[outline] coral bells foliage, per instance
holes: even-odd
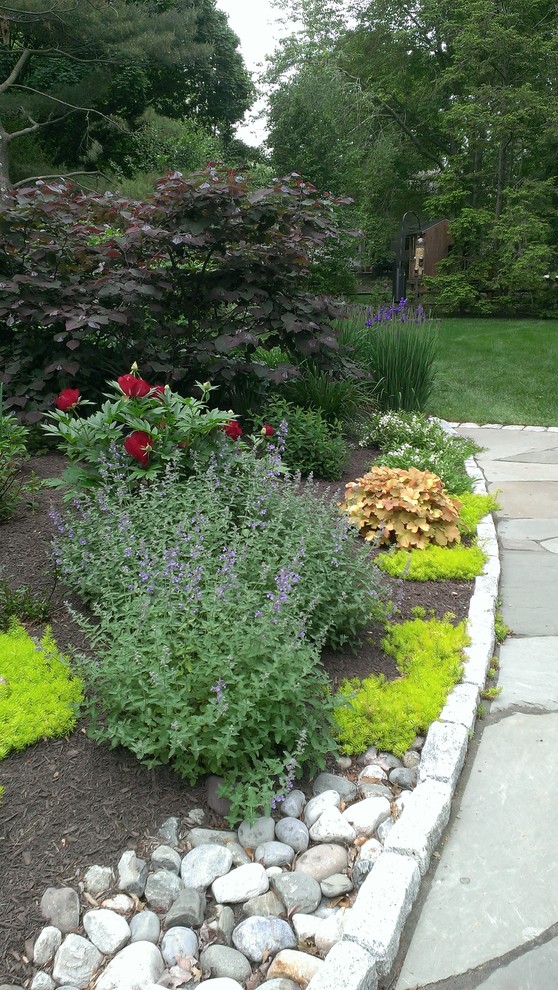
[[[61,384],[77,382],[92,395],[103,390],[102,368],[112,367],[116,355],[126,362],[141,348],[143,371],[148,380],[156,374],[179,382],[187,392],[197,380],[232,386],[237,375],[281,380],[287,371],[268,368],[252,356],[259,345],[268,350],[278,345],[292,356],[291,372],[306,355],[329,365],[338,346],[332,321],[340,314],[333,301],[310,291],[310,276],[314,257],[338,236],[338,205],[351,201],[324,197],[296,176],[275,181],[267,188],[258,189],[232,171],[215,166],[188,176],[176,172],[160,180],[153,196],[144,202],[81,192],[61,181],[14,191],[0,201],[0,365],[8,366],[4,379],[10,401],[15,401],[24,417],[54,398]],[[121,386],[131,398],[142,394],[140,379]]]
[[[66,388],[58,396],[55,401],[56,408],[64,412],[68,411],[70,409],[75,407],[78,402],[80,397],[80,393],[78,389]]]
[[[431,543],[444,546],[461,540],[458,524],[460,504],[458,500],[449,496],[443,487],[441,480],[433,473],[412,468],[406,470],[375,465],[370,471],[355,481],[347,484],[345,500],[339,505],[366,540],[386,544],[394,543],[401,548],[421,548]]]

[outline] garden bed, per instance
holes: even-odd
[[[147,770],[128,752],[93,743],[86,736],[83,722],[68,739],[43,742],[0,762],[0,785],[5,787],[4,803],[0,813],[0,836],[4,863],[0,880],[0,911],[4,920],[0,936],[0,980],[24,979],[32,972],[21,957],[25,939],[35,934],[41,922],[38,905],[46,886],[73,882],[91,863],[115,862],[125,848],[140,848],[170,814],[185,819],[194,807],[205,811],[204,824],[216,827],[225,825],[208,807],[203,783],[192,788],[170,769]],[[0,528],[0,566],[3,576],[14,586],[25,584],[40,594],[52,594],[50,623],[60,648],[87,649],[87,641],[68,613],[64,602],[78,603],[62,586],[53,587],[50,543],[55,527],[49,516],[50,506],[61,501],[59,492],[45,489],[38,494],[35,512],[23,512]],[[438,617],[451,610],[459,620],[466,616],[472,585],[467,582],[423,583],[389,580],[398,619],[410,618],[413,607],[421,606]],[[344,678],[379,673],[391,678],[397,674],[394,662],[380,648],[381,628],[375,628],[360,638],[355,651],[324,652],[323,663],[334,686]],[[339,484],[317,483],[320,490],[330,489],[332,499],[338,500],[346,480],[354,479],[372,462],[374,451],[357,449],[353,452],[344,477]],[[64,460],[55,454],[33,459],[30,465],[41,478],[56,475],[63,469]]]

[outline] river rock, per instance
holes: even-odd
[[[300,990],[300,985],[287,978],[277,978],[270,980],[266,980],[265,984],[263,984],[264,990]]]
[[[55,986],[55,982],[50,975],[43,971],[38,971],[32,979],[30,990],[54,990]]]
[[[383,850],[382,844],[377,838],[370,838],[365,841],[359,849],[358,860],[366,860],[371,862],[375,862],[381,854]]]
[[[308,828],[303,822],[296,818],[292,817],[285,817],[276,823],[275,830],[276,837],[279,841],[288,845],[296,852],[303,852],[308,848],[309,842],[309,832]]]
[[[403,754],[402,759],[403,767],[408,769],[412,769],[417,768],[420,764],[420,755],[417,751],[413,750],[408,750]]]
[[[340,775],[333,774],[326,772],[321,772],[315,779],[313,785],[313,795],[315,796],[332,789],[337,791],[343,800],[347,802],[354,800],[357,795],[357,788],[355,783]]]
[[[352,870],[352,878],[354,886],[356,890],[360,889],[366,878],[370,873],[374,866],[374,861],[370,860],[359,860],[354,863]]]
[[[244,848],[255,849],[262,844],[273,840],[275,833],[275,823],[273,818],[264,816],[256,819],[251,823],[247,821],[243,821],[238,828],[238,841]]]
[[[243,990],[242,985],[235,980],[225,977],[219,977],[215,978],[212,978],[197,985],[195,990]]]
[[[62,941],[62,934],[59,928],[52,926],[47,926],[42,929],[34,944],[33,951],[33,963],[37,966],[44,966],[52,960]]]
[[[118,864],[118,885],[119,889],[130,894],[135,894],[141,897],[145,890],[148,872],[147,863],[143,860],[138,858],[133,850],[128,850],[122,854]]]
[[[177,874],[180,872],[181,864],[181,857],[175,849],[168,845],[159,845],[153,852],[151,856],[152,865],[155,870],[164,869]]]
[[[56,983],[70,983],[79,988],[87,988],[90,982],[100,966],[103,958],[99,950],[85,938],[76,934],[68,934],[62,943],[55,956],[52,976]]]
[[[179,893],[172,905],[165,918],[165,927],[169,929],[175,926],[197,927],[202,924],[204,917],[206,902],[205,896],[193,888],[189,887],[185,887]]]
[[[233,855],[229,847],[212,844],[203,844],[193,849],[183,858],[180,872],[184,884],[199,891],[204,891],[219,877],[229,872],[233,863]]]
[[[357,763],[362,766],[365,766],[375,761],[378,755],[376,746],[371,746],[363,753],[357,758]]]
[[[290,926],[287,922],[277,917],[260,917],[254,916],[242,921],[235,929],[232,936],[233,942],[237,949],[253,962],[261,963],[266,955],[275,955],[283,949],[295,948],[297,944],[296,939]]]
[[[216,879],[211,886],[214,899],[219,903],[241,903],[261,894],[266,893],[269,888],[269,881],[262,864],[253,863],[236,868],[227,874]]]
[[[395,823],[391,818],[388,818],[378,826],[376,835],[381,843],[385,843],[388,835],[392,828]]]
[[[242,846],[237,842],[227,843],[226,848],[232,853],[232,866],[236,867],[250,863],[252,861]]]
[[[150,942],[135,942],[122,949],[109,963],[97,982],[94,990],[135,990],[146,985],[157,983],[165,968],[161,954],[158,948]]]
[[[244,984],[252,974],[252,968],[247,958],[237,949],[219,945],[211,945],[202,952],[200,962],[204,972],[209,971],[212,977],[227,977]]]
[[[135,904],[134,899],[125,894],[118,894],[113,897],[106,899],[102,902],[102,907],[115,911],[119,913],[126,914],[133,912],[135,908]]]
[[[208,922],[208,926],[215,934],[218,940],[224,944],[230,946],[232,945],[232,932],[236,924],[233,910],[229,906],[217,904],[214,908],[213,912]]]
[[[318,819],[323,812],[332,807],[340,808],[342,798],[336,790],[330,789],[323,792],[310,800],[305,808],[304,815],[304,822],[309,829]]]
[[[394,769],[402,766],[402,761],[393,754],[386,752],[379,752],[376,762],[389,774],[390,771]]]
[[[153,910],[160,911],[168,911],[173,903],[177,898],[180,892],[183,888],[183,882],[177,875],[166,870],[159,870],[148,875],[145,887],[145,897],[147,902]]]
[[[91,942],[105,955],[111,955],[115,953],[130,941],[131,933],[128,923],[119,913],[102,908],[86,912],[83,918],[83,926]]]
[[[360,772],[358,778],[358,783],[364,782],[371,784],[380,784],[387,780],[388,776],[387,772],[377,764],[372,763],[365,766]]]
[[[84,890],[95,897],[109,890],[116,880],[112,868],[95,865],[89,867],[84,876]]]
[[[336,914],[321,922],[314,939],[316,947],[324,957],[329,951],[343,936],[345,928],[350,916],[350,910],[341,908]]]
[[[157,914],[147,908],[137,914],[130,920],[131,942],[146,941],[157,944],[160,934],[160,920]]]
[[[351,806],[343,812],[344,817],[354,828],[357,836],[372,836],[380,823],[390,816],[391,811],[390,807],[390,803],[386,798],[380,797],[371,797],[356,803]]]
[[[195,848],[203,844],[208,844],[227,845],[231,842],[238,842],[238,837],[236,831],[230,831],[198,827],[194,827],[188,832],[187,839],[191,846]]]
[[[242,913],[245,917],[258,916],[262,917],[275,916],[280,916],[285,914],[285,908],[282,902],[276,894],[272,891],[271,891],[253,898],[245,902],[242,906]]]
[[[292,924],[300,944],[301,943],[313,941],[317,930],[322,923],[323,919],[319,918],[314,914],[294,913],[291,918]]]
[[[412,768],[398,767],[391,771],[389,775],[390,784],[391,783],[403,789],[411,790],[415,788],[418,781],[418,767]]]
[[[197,957],[198,953],[198,940],[194,931],[187,927],[177,926],[169,929],[164,936],[162,940],[160,950],[164,961],[168,967],[176,965],[179,958],[189,956]]]
[[[329,898],[336,898],[342,896],[351,892],[353,888],[352,880],[345,874],[334,874],[321,882],[320,886],[324,897]]]
[[[306,803],[306,798],[303,792],[298,789],[293,789],[286,797],[280,808],[282,817],[290,817],[297,818],[301,815]]]
[[[328,809],[322,813],[316,822],[310,827],[310,837],[314,842],[323,843],[340,843],[350,845],[355,841],[356,833],[352,826],[350,825],[337,808],[333,807]]]
[[[347,849],[340,845],[332,843],[325,843],[310,848],[298,858],[295,868],[295,872],[307,874],[319,882],[334,874],[343,872],[348,867],[348,854]]]
[[[269,867],[280,867],[290,865],[294,857],[294,849],[288,844],[283,843],[279,841],[271,841],[261,844],[256,848],[254,857],[256,862],[260,862],[266,869]]]
[[[358,787],[359,795],[363,798],[365,798],[377,796],[386,798],[390,803],[393,799],[394,795],[387,782],[383,784],[370,783],[364,780],[358,783]]]
[[[231,809],[231,802],[229,798],[220,796],[219,791],[224,781],[222,777],[215,775],[209,775],[206,781],[206,792],[207,802],[210,808],[225,819],[229,814]]]
[[[270,980],[277,977],[287,977],[304,988],[319,971],[323,965],[323,961],[309,954],[295,950],[284,949],[274,959],[268,971],[267,976]]]
[[[321,900],[321,889],[319,883],[312,877],[303,873],[284,873],[271,879],[271,885],[273,890],[283,903],[289,916],[293,911],[310,914],[317,908]]]
[[[158,838],[164,843],[174,848],[178,846],[179,840],[180,820],[175,816],[170,816],[158,830]]]
[[[52,926],[58,928],[64,935],[73,931],[79,927],[80,905],[78,894],[73,888],[67,887],[58,888],[48,887],[44,893],[40,903],[41,914],[50,922]]]

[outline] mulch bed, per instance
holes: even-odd
[[[25,944],[45,924],[37,907],[46,887],[75,883],[92,863],[114,866],[126,848],[141,849],[171,814],[185,819],[192,808],[204,808],[208,827],[222,827],[225,823],[208,808],[204,785],[191,788],[169,768],[145,769],[124,749],[113,750],[89,740],[82,722],[68,739],[45,741],[0,761],[0,785],[6,789],[0,815],[0,981],[22,983],[30,977],[33,969],[25,960]],[[45,489],[38,493],[34,510],[25,510],[0,527],[0,575],[14,587],[28,585],[33,591],[50,597],[50,625],[61,649],[87,649],[87,641],[67,611],[65,602],[80,608],[77,598],[54,582],[49,546],[55,530],[48,511],[62,504],[59,490]],[[390,579],[391,595],[397,607],[395,619],[408,619],[414,606],[422,606],[440,618],[450,610],[459,620],[467,614],[472,585],[466,582],[419,583]],[[359,638],[354,651],[325,651],[322,660],[335,687],[344,677],[363,677],[373,672],[392,678],[398,674],[392,659],[384,655],[380,646],[381,630],[372,628]],[[339,501],[346,481],[354,479],[368,468],[374,458],[374,451],[355,449],[341,483],[314,482],[318,490]],[[50,453],[29,462],[37,476],[44,478],[60,474],[65,459]],[[42,631],[40,627],[28,630],[35,636]]]

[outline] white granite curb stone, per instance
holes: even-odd
[[[439,720],[430,726],[422,753],[419,784],[409,795],[402,815],[386,836],[384,847],[359,892],[341,940],[331,949],[318,973],[309,981],[308,990],[377,990],[377,978],[389,973],[396,956],[402,931],[419,889],[421,876],[426,873],[433,853],[449,820],[452,799],[466,754],[469,736],[474,727],[479,691],[484,685],[495,646],[494,623],[498,593],[500,562],[496,530],[492,517],[488,514],[478,523],[477,536],[487,557],[482,576],[476,579],[468,616],[468,631],[471,641],[464,651],[466,657],[463,680],[449,695]],[[464,466],[474,481],[474,492],[487,495],[484,476],[473,457]],[[464,426],[478,429],[478,424],[447,423],[446,427]]]

